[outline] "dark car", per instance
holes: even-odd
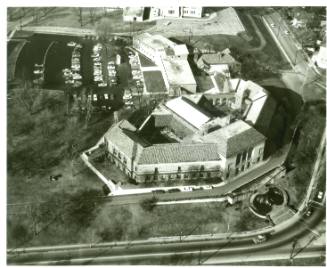
[[[177,188],[172,188],[174,189],[170,189],[169,188],[168,193],[180,192],[181,190]]]
[[[151,192],[159,194],[162,194],[166,192],[163,190],[155,190]]]

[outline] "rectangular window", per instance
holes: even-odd
[[[181,168],[182,167],[178,166],[178,172],[181,172]]]
[[[258,157],[257,160],[258,163],[260,161],[260,157]]]
[[[235,174],[236,176],[239,172],[239,169],[237,167],[235,170]]]
[[[245,161],[246,159],[247,151],[244,151],[242,154],[242,161]]]
[[[179,179],[182,177],[180,176],[182,175],[178,174],[175,176]]]
[[[249,148],[248,150],[248,154],[247,158],[250,159],[251,159],[251,155],[252,155],[253,148]]]
[[[186,172],[183,176],[186,180],[189,176]]]
[[[242,173],[244,170],[244,163],[241,168]]]
[[[236,165],[238,165],[241,159],[241,154],[237,154],[236,163]]]
[[[124,157],[123,162],[125,165],[127,162],[127,161],[126,157]]]
[[[170,10],[169,9],[168,14],[174,14],[174,10]]]
[[[230,171],[232,167],[232,164],[229,164],[227,170]]]

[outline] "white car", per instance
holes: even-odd
[[[82,79],[82,76],[80,74],[76,73],[74,75],[73,73],[73,78],[74,80],[78,80]]]
[[[209,190],[212,189],[212,186],[206,185],[205,185],[201,187],[205,190]]]
[[[76,46],[74,47],[78,48],[82,48],[82,45],[80,44],[76,44]]]
[[[184,192],[188,192],[193,191],[193,188],[189,186],[184,186],[186,187],[182,187],[181,191]]]
[[[98,86],[101,87],[106,87],[107,85],[107,83],[101,82],[103,83],[99,83]]]
[[[72,41],[68,43],[67,42],[67,46],[72,47],[76,46],[77,43]]]
[[[110,61],[109,60],[108,65],[114,65],[115,64],[114,61]]]
[[[273,28],[275,28],[275,24],[273,23],[272,23],[269,25]]]
[[[321,191],[319,191],[317,197],[317,199],[322,200],[323,196],[323,192]]]
[[[95,94],[93,94],[93,100],[96,101],[97,101],[97,95]]]
[[[290,32],[287,30],[285,30],[284,33],[285,35],[289,35]]]
[[[108,94],[106,92],[104,95],[105,100],[108,100],[109,98]]]

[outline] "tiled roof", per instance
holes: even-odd
[[[255,129],[243,121],[239,120],[223,128],[221,128],[208,134],[203,136],[201,140],[206,143],[212,142],[216,142],[220,154],[225,157],[229,157],[241,152],[248,148],[256,145],[261,142],[262,142],[267,138]]]
[[[215,54],[203,54],[199,59],[200,63],[202,61],[207,64],[209,65],[220,64],[232,64],[236,62],[236,60],[230,55],[219,52]]]
[[[124,120],[113,126],[105,133],[105,137],[111,142],[124,154],[129,158],[136,157],[141,153],[144,147],[149,146],[149,143],[137,136],[135,127],[127,121]]]
[[[138,161],[138,164],[152,164],[167,163],[190,162],[217,161],[221,159],[217,149],[217,145],[212,143],[201,143],[197,144],[193,143],[173,143],[169,144],[156,144],[152,146],[143,149],[142,153]]]

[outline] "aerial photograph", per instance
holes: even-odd
[[[5,95],[7,107],[7,147],[6,210],[4,214],[6,230],[4,261],[9,265],[160,265],[185,266],[211,265],[228,266],[326,266],[326,230],[326,75],[327,61],[326,38],[326,6],[131,6],[79,7],[77,2],[75,6],[6,6],[7,91]]]

